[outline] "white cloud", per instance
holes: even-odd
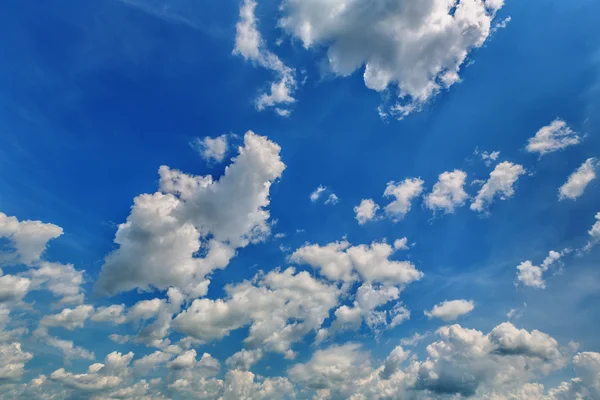
[[[446,213],[453,213],[456,207],[460,207],[464,205],[468,197],[468,196],[464,189],[465,181],[466,183],[467,174],[460,170],[455,170],[452,172],[445,172],[439,175],[439,180],[433,187],[432,192],[425,196],[425,205],[430,209],[434,211],[438,210],[442,210]]]
[[[265,275],[255,277],[253,283],[246,281],[236,285],[226,287],[228,297],[224,299],[195,299],[188,309],[180,313],[173,321],[174,329],[200,340],[208,341],[222,338],[234,330],[250,324],[249,335],[243,342],[253,348],[261,346],[268,351],[279,352],[291,359],[295,354],[289,346],[302,339],[308,332],[319,329],[333,307],[337,305],[339,292],[336,286],[323,283],[312,277],[305,271],[296,273],[293,267],[282,271],[274,270]]]
[[[10,275],[4,275],[0,277],[0,303],[9,302],[20,302],[27,293],[30,287],[30,280],[26,278]]]
[[[13,248],[12,251],[7,251],[0,254],[0,263],[21,263],[30,265],[38,261],[45,250],[49,241],[63,235],[63,229],[57,225],[30,220],[20,221],[15,217],[10,217],[0,211],[0,238],[5,238],[9,240]]]
[[[86,320],[90,317],[94,310],[94,307],[90,305],[81,305],[74,309],[65,308],[58,314],[44,316],[40,321],[40,325],[47,327],[61,327],[68,330],[72,330],[83,327]]]
[[[503,6],[503,1],[464,0],[457,4],[443,0],[427,0],[414,3],[360,0],[349,3],[341,0],[287,0],[282,2],[283,17],[278,21],[281,27],[302,42],[305,48],[327,47],[327,58],[329,69],[338,76],[348,76],[364,65],[364,80],[367,87],[380,92],[391,86],[397,86],[399,100],[389,111],[401,117],[419,108],[441,90],[451,86],[460,80],[459,72],[472,49],[482,46],[491,33],[491,24],[496,12]]]
[[[109,337],[109,339],[116,343],[120,344],[124,344],[129,342],[131,338],[127,335],[114,334],[110,334]]]
[[[589,183],[596,178],[596,170],[599,164],[597,158],[588,158],[576,171],[571,174],[566,182],[559,189],[559,200],[569,199],[574,200],[581,196]]]
[[[482,161],[483,160],[485,164],[485,165],[489,167],[493,162],[497,161],[500,155],[500,151],[494,151],[490,152],[486,151],[480,151],[477,147],[474,152],[475,155],[479,155]]]
[[[255,364],[263,358],[263,353],[261,349],[251,349],[253,350],[242,349],[234,354],[226,360],[226,363],[229,368],[234,369],[248,370]]]
[[[389,197],[393,197],[396,199],[385,206],[385,213],[397,220],[401,220],[411,210],[411,201],[422,194],[424,181],[419,178],[408,178],[397,184],[394,182],[389,182],[384,193],[384,196]]]
[[[351,246],[348,241],[330,243],[325,246],[308,244],[296,250],[289,259],[293,262],[307,264],[319,269],[321,274],[331,280],[353,281],[357,279],[356,273],[365,283],[380,283],[394,285],[401,285],[410,283],[421,278],[423,274],[409,261],[395,261],[388,258],[399,248],[395,248],[384,242],[374,242],[370,245]]]
[[[228,143],[228,135],[223,135],[213,138],[207,136],[201,139],[196,137],[191,143],[192,147],[193,147],[199,152],[203,159],[209,162],[213,161],[218,162],[222,162],[227,154],[229,148]]]
[[[268,205],[270,185],[282,174],[285,167],[279,158],[280,146],[249,131],[244,138],[244,146],[239,148],[239,154],[218,181],[213,181],[211,176],[201,177],[188,175],[164,166],[160,168],[160,193],[138,195],[126,223],[120,224],[114,240],[120,247],[107,256],[96,285],[97,290],[110,294],[138,288],[147,290],[153,287],[165,289],[171,286],[178,287],[191,294],[199,295],[198,288],[205,292],[207,285],[204,277],[216,269],[226,267],[238,248],[263,240],[270,232]]]
[[[26,363],[33,358],[33,354],[23,351],[20,343],[15,342],[10,344],[0,344],[0,382],[7,380],[16,380],[21,378],[25,372],[25,363]]]
[[[316,202],[326,190],[326,187],[319,185],[309,196],[312,203]]]
[[[72,359],[86,359],[91,360],[95,359],[95,354],[82,347],[74,345],[73,341],[63,340],[58,338],[47,336],[47,334],[43,331],[38,330],[37,332],[41,332],[42,338],[45,338],[46,342],[51,346],[56,348],[62,351],[64,358],[68,361]]]
[[[152,353],[145,356],[134,361],[133,365],[136,372],[142,375],[146,374],[156,367],[169,361],[172,357],[172,355],[161,351],[156,351]]]
[[[257,19],[255,13],[257,2],[253,0],[243,0],[240,10],[240,19],[236,26],[236,32],[235,45],[233,54],[242,56],[246,60],[250,61],[259,65],[276,73],[278,79],[270,84],[270,92],[261,94],[256,102],[256,106],[259,111],[269,107],[274,107],[277,114],[285,117],[289,116],[290,110],[281,107],[295,102],[293,95],[296,88],[295,71],[283,64],[279,57],[267,49],[263,39],[257,27]]]
[[[459,317],[465,315],[469,313],[474,309],[475,305],[474,301],[469,301],[461,299],[459,300],[445,301],[441,303],[434,306],[432,310],[423,312],[429,318],[438,318],[444,321],[451,321],[455,320]]]
[[[53,263],[43,261],[36,267],[29,270],[28,273],[32,282],[32,289],[36,290],[43,289],[48,290],[56,296],[61,298],[58,303],[61,304],[79,304],[83,303],[85,295],[82,286],[84,282],[83,271],[78,271],[70,264]]]
[[[550,124],[539,129],[535,136],[529,139],[526,150],[531,153],[538,153],[540,156],[566,148],[566,147],[580,143],[581,137],[569,127],[563,119],[556,119]]]
[[[126,307],[122,304],[119,305],[113,305],[105,307],[101,307],[96,310],[90,319],[96,322],[110,322],[116,324],[121,324],[127,321],[124,312]]]
[[[79,374],[68,373],[63,367],[53,372],[49,377],[50,380],[58,382],[67,387],[87,392],[111,389],[115,388],[122,382],[122,378],[118,376],[108,375],[103,374],[104,364],[98,363],[89,366],[87,373]]]
[[[550,251],[548,256],[544,260],[541,266],[536,266],[529,260],[521,263],[517,268],[517,280],[526,286],[534,287],[542,289],[546,287],[545,281],[543,279],[543,275],[548,269],[559,261],[561,257],[567,254],[572,250],[566,249],[561,252]]]
[[[359,224],[363,225],[370,221],[374,220],[378,211],[380,207],[371,199],[363,199],[360,204],[353,209],[356,215],[355,217]]]
[[[325,203],[327,205],[335,205],[339,202],[339,198],[338,197],[335,193],[330,193]]]
[[[506,161],[496,165],[495,169],[490,173],[490,177],[481,188],[475,198],[470,207],[474,211],[481,212],[486,210],[488,206],[492,203],[495,197],[499,196],[502,201],[514,195],[514,185],[517,181],[526,171],[521,165]]]

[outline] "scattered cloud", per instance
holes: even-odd
[[[442,210],[446,213],[453,213],[456,207],[460,207],[464,205],[468,197],[467,193],[465,192],[464,187],[466,181],[467,175],[464,171],[459,170],[455,170],[452,172],[445,172],[439,175],[439,180],[433,187],[432,192],[425,196],[425,203],[426,207],[434,211],[438,210]]]
[[[459,317],[467,314],[471,312],[475,306],[475,302],[461,299],[459,300],[445,301],[439,304],[434,306],[432,310],[423,312],[429,318],[436,318],[440,319],[444,321],[451,321],[455,320]]]
[[[203,159],[208,162],[221,162],[224,160],[229,148],[228,139],[228,134],[212,138],[207,136],[203,138],[196,138],[189,144],[195,149],[196,149]]]
[[[581,140],[581,137],[569,127],[565,121],[557,118],[548,125],[540,128],[534,137],[530,138],[526,147],[526,150],[531,153],[538,153],[540,157],[546,154],[560,150],[573,145],[579,144]]]
[[[596,178],[596,171],[599,165],[597,158],[588,158],[578,169],[571,174],[566,182],[559,189],[559,200],[569,199],[574,200],[583,195],[583,192],[590,182]]]
[[[380,209],[380,206],[375,203],[372,199],[363,199],[359,205],[354,207],[355,217],[359,224],[363,225],[370,221],[376,220],[378,210]]]
[[[514,195],[514,186],[520,176],[526,172],[524,168],[519,164],[515,164],[505,161],[496,165],[495,169],[490,173],[490,177],[483,185],[476,196],[470,207],[472,211],[481,212],[486,210],[496,197],[499,197],[502,201]]]
[[[402,220],[411,209],[412,201],[422,194],[424,182],[421,178],[408,178],[399,183],[393,182],[388,183],[383,196],[392,197],[396,199],[384,207],[385,213],[396,221]]]

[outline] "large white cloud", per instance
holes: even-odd
[[[433,187],[432,192],[425,196],[425,205],[430,209],[434,211],[438,210],[442,210],[446,213],[453,213],[456,207],[460,207],[464,205],[468,197],[468,196],[464,189],[465,181],[466,183],[467,174],[460,170],[455,170],[451,172],[445,172],[439,175],[439,180]]]
[[[570,175],[567,181],[559,189],[559,200],[569,199],[574,200],[583,195],[583,192],[590,182],[596,178],[596,171],[598,167],[598,160],[595,158],[588,158],[579,168]]]
[[[244,146],[239,148],[239,154],[218,181],[213,181],[212,176],[191,176],[164,166],[160,168],[160,193],[138,195],[126,223],[120,225],[116,234],[115,241],[120,247],[107,257],[96,286],[102,292],[111,294],[136,288],[149,289],[153,287],[166,290],[169,286],[180,287],[195,297],[205,294],[206,284],[204,277],[215,269],[224,268],[235,254],[236,249],[264,239],[270,232],[269,213],[266,208],[269,204],[269,189],[274,180],[280,177],[285,167],[279,157],[280,147],[266,138],[249,131],[244,137]],[[198,286],[203,290],[198,293]]]
[[[401,117],[425,103],[443,88],[448,88],[460,80],[459,75],[460,70],[471,51],[483,45],[491,33],[491,23],[496,13],[503,5],[503,0],[464,0],[460,1],[436,0],[425,0],[417,2],[401,0],[389,1],[354,0],[350,2],[342,0],[283,0],[282,5],[283,16],[278,23],[286,31],[301,41],[305,48],[327,47],[328,68],[336,75],[347,76],[365,65],[364,80],[367,87],[379,92],[391,85],[398,87],[399,102],[390,110]]]
[[[39,260],[42,254],[45,250],[49,241],[63,235],[63,229],[57,225],[29,220],[19,221],[16,217],[12,217],[0,212],[0,238],[5,238],[9,240],[13,249],[0,254],[0,265],[3,263],[13,263],[17,262],[29,265]]]
[[[556,119],[550,123],[550,124],[539,129],[535,136],[529,139],[526,150],[531,153],[538,153],[540,156],[563,149],[569,146],[578,144],[581,140],[580,136],[570,128],[564,120],[560,119]]]
[[[94,307],[90,305],[81,305],[74,309],[65,308],[60,313],[52,315],[46,315],[41,319],[40,324],[46,327],[61,327],[68,330],[72,330],[83,327],[85,322],[91,315],[94,310]]]
[[[520,176],[526,172],[524,168],[520,165],[506,161],[496,165],[495,169],[491,172],[489,178],[480,189],[470,207],[472,211],[482,212],[486,210],[488,206],[492,203],[497,196],[502,200],[512,197],[514,194],[514,186]]]

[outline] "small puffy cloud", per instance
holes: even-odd
[[[388,258],[399,248],[395,248],[384,242],[374,242],[370,245],[351,246],[348,241],[330,243],[325,246],[314,244],[308,244],[296,250],[290,257],[291,262],[307,264],[319,269],[319,273],[331,280],[353,281],[357,279],[357,275],[366,283],[379,283],[395,285],[407,284],[421,278],[423,274],[415,268],[414,264],[408,261],[395,261]]]
[[[466,183],[467,174],[460,170],[455,170],[452,172],[445,172],[439,175],[439,180],[433,187],[432,192],[425,196],[425,203],[426,207],[434,211],[438,210],[442,210],[446,213],[453,213],[456,207],[460,207],[464,205],[468,197],[468,196],[464,189],[465,181]]]
[[[214,138],[209,137],[199,138],[194,139],[191,143],[192,147],[193,147],[197,150],[204,160],[208,162],[214,161],[215,162],[222,162],[226,155],[229,147],[228,144],[228,135],[222,135]]]
[[[240,8],[239,20],[236,26],[235,46],[232,54],[241,56],[245,59],[274,72],[277,76],[277,80],[273,81],[270,86],[270,92],[261,94],[256,101],[256,108],[260,111],[270,107],[274,107],[277,114],[284,117],[289,116],[290,110],[282,107],[291,104],[295,102],[293,95],[297,85],[294,75],[295,71],[284,64],[279,57],[267,49],[264,41],[258,29],[257,20],[255,13],[257,2],[253,0],[243,0],[242,4]]]
[[[25,364],[26,363],[33,358],[33,354],[23,351],[20,343],[15,342],[8,344],[0,344],[0,382],[7,380],[18,380],[25,374]]]
[[[288,0],[282,2],[282,16],[278,24],[292,36],[300,40],[305,48],[319,49],[325,46],[327,53],[325,59],[331,72],[339,76],[348,76],[364,66],[364,83],[368,88],[381,92],[391,86],[397,88],[398,101],[386,110],[380,107],[380,114],[393,114],[400,118],[418,109],[440,91],[460,81],[459,72],[471,50],[482,46],[492,32],[492,22],[496,13],[503,5],[503,1],[462,1],[458,3],[436,0],[416,2],[393,2],[362,0],[350,2],[339,0]]]
[[[548,256],[544,260],[541,266],[537,266],[528,260],[517,266],[517,281],[526,286],[534,287],[542,289],[546,287],[545,281],[543,279],[543,275],[547,270],[561,259],[561,257],[569,253],[571,249],[566,249],[561,252],[554,251],[550,251]]]
[[[401,220],[410,211],[412,202],[416,197],[420,196],[423,191],[423,187],[424,181],[419,178],[408,178],[399,183],[391,182],[388,183],[383,196],[395,198],[392,202],[385,206],[385,213],[396,220]]]
[[[474,309],[475,305],[474,301],[469,301],[462,299],[458,300],[446,301],[434,306],[432,310],[423,312],[429,318],[438,318],[444,321],[451,321],[455,320],[459,317],[465,315],[469,313]]]
[[[561,119],[556,119],[550,124],[539,129],[535,136],[529,139],[526,150],[531,153],[538,153],[540,156],[566,148],[566,147],[580,143],[581,137],[569,127],[565,121]]]
[[[584,249],[585,250],[589,250],[600,241],[600,212],[598,212],[595,216],[596,221],[588,232],[590,239]]]
[[[118,386],[122,381],[122,377],[105,374],[103,372],[105,365],[100,363],[89,365],[88,373],[78,374],[67,372],[63,367],[53,372],[49,377],[49,379],[63,385],[68,388],[76,389],[85,392],[91,392],[112,389]]]
[[[493,162],[497,161],[500,155],[500,151],[494,151],[490,152],[484,151],[480,151],[477,147],[474,152],[475,155],[479,155],[482,161],[483,160],[485,164],[485,165],[489,167]]]
[[[496,165],[495,169],[490,173],[490,177],[483,185],[476,196],[470,207],[472,211],[481,212],[486,210],[488,206],[492,203],[497,196],[502,200],[512,197],[514,194],[514,186],[520,176],[526,172],[524,168],[520,165],[506,161]]]
[[[38,261],[45,250],[49,241],[53,239],[57,238],[63,234],[63,229],[56,225],[39,221],[30,221],[32,220],[19,221],[16,217],[12,217],[0,212],[0,238],[7,238],[13,248],[8,251],[3,252],[0,256],[0,263],[21,263],[30,265]]]
[[[311,201],[311,202],[315,203],[314,202],[318,201],[322,194],[326,191],[326,187],[319,185],[310,195],[309,197]]]
[[[83,327],[86,320],[90,317],[94,310],[94,307],[90,305],[81,305],[74,309],[65,308],[58,314],[44,316],[40,321],[40,325],[47,327],[61,327],[68,330],[72,330]]]
[[[546,360],[551,360],[558,359],[561,354],[556,340],[550,336],[537,330],[529,332],[524,329],[518,329],[508,321],[499,325],[492,330],[488,336],[489,340],[494,347],[493,351],[501,354],[512,355],[525,355],[531,357],[537,357]]]
[[[339,202],[339,198],[338,197],[335,193],[330,193],[325,203],[327,205],[335,205]]]
[[[4,275],[0,277],[0,304],[6,302],[18,302],[22,300],[29,290],[31,283],[29,279],[21,277],[10,275]]]
[[[269,190],[272,183],[280,177],[285,167],[279,156],[280,147],[266,138],[249,131],[244,135],[244,145],[239,148],[239,154],[218,181],[213,181],[211,176],[191,176],[164,166],[160,168],[160,193],[138,195],[125,224],[120,224],[114,240],[120,247],[107,256],[95,288],[106,295],[138,288],[149,290],[153,288],[166,289],[171,286],[180,288],[195,298],[207,291],[206,275],[217,269],[226,267],[238,248],[262,241],[270,232],[269,215]]]
[[[64,357],[66,361],[73,359],[86,359],[91,360],[95,359],[94,353],[89,351],[83,347],[77,346],[71,341],[61,339],[53,337],[47,336],[46,334],[42,334],[42,336],[50,346],[54,347],[62,351]]]
[[[359,205],[354,207],[355,217],[359,224],[363,225],[370,221],[374,220],[380,207],[371,199],[363,199]]]
[[[596,171],[599,164],[597,158],[589,158],[575,171],[570,175],[567,181],[559,189],[559,200],[569,199],[574,200],[581,196],[590,182],[596,178]]]

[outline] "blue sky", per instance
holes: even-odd
[[[591,0],[528,2],[492,0],[428,1],[269,1],[115,0],[46,2],[6,0],[0,9],[0,176],[0,244],[2,248],[0,287],[0,398],[53,398],[362,399],[413,398],[542,399],[600,398],[600,296],[598,198],[600,87],[599,4]],[[356,208],[365,199],[378,206],[361,222]],[[309,196],[320,186],[326,189],[314,202]],[[417,344],[406,341],[415,334],[425,336]],[[110,334],[129,336],[117,344]],[[109,318],[101,311],[117,305]],[[257,362],[235,362],[252,355]],[[158,351],[157,361],[143,358]],[[175,169],[187,175],[173,179]]]

